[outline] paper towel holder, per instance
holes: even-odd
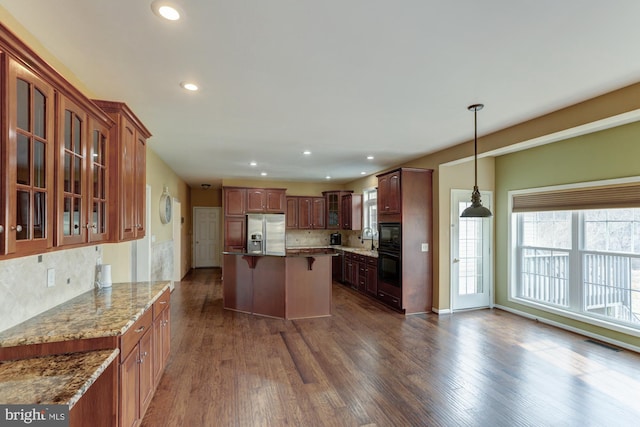
[[[111,264],[100,264],[96,266],[96,283],[99,289],[105,288],[109,288],[112,286],[111,271]]]

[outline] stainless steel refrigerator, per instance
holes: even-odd
[[[285,214],[247,214],[247,252],[251,254],[278,255],[285,255]]]

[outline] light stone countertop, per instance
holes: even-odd
[[[73,340],[116,336],[125,332],[160,296],[170,286],[168,281],[156,282],[114,283],[111,288],[95,289],[84,293],[70,300],[0,333],[0,347],[7,347]]]
[[[303,249],[330,248],[336,250],[340,250],[342,251],[355,253],[371,257],[378,258],[378,253],[377,248],[373,251],[369,249],[365,248],[360,248],[352,247],[337,245],[331,246],[314,246],[308,247],[310,246],[300,247],[287,247],[287,249]]]
[[[55,404],[68,405],[70,410],[89,388],[115,359],[119,353],[119,349],[111,349],[79,353],[74,353],[0,362],[0,404]]]

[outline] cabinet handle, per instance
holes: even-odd
[[[18,226],[12,226],[10,227],[11,231],[14,231],[21,232],[23,228],[22,227],[21,225],[16,225]]]
[[[159,304],[165,304],[168,302],[166,301],[160,301]]]
[[[144,331],[145,327],[143,326],[135,330],[136,333],[140,333],[140,332]]]

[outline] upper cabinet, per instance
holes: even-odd
[[[125,104],[117,102],[91,101],[67,81],[20,40],[0,24],[0,168],[0,257],[14,257],[41,253],[56,249],[99,242],[128,240],[145,236],[146,141],[151,134]]]
[[[341,229],[346,230],[360,230],[362,227],[362,194],[354,194],[348,193],[341,196]]]
[[[342,191],[326,191],[322,193],[326,200],[326,229],[341,229],[341,220],[342,222],[341,213],[342,211],[341,196],[346,193]]]
[[[88,188],[89,194],[89,207],[88,240],[91,242],[108,241],[110,237],[109,232],[109,194],[108,185],[111,179],[109,153],[109,141],[108,136],[110,132],[110,128],[97,119],[89,117],[88,123],[89,137],[89,154],[88,158],[89,172]]]
[[[246,220],[245,215],[248,213],[285,213],[287,209],[286,199],[285,195],[286,189],[258,188],[236,187],[224,187],[223,192],[224,214],[224,251],[243,251],[246,244]]]
[[[284,213],[286,209],[285,202],[285,189],[254,188],[247,188],[247,207],[246,212],[251,213]]]
[[[397,216],[401,214],[401,208],[402,204],[400,172],[399,169],[385,174],[378,175],[378,193],[377,197],[378,201],[378,214],[381,223],[385,218],[391,216]]]
[[[54,147],[55,141],[54,88],[13,59],[9,59],[7,72],[7,61],[3,61],[2,76],[3,84],[8,90],[6,94],[8,107],[2,114],[8,113],[7,121],[8,135],[2,135],[4,157],[2,167],[4,186],[6,193],[2,194],[4,208],[2,212],[2,237],[3,254],[10,253],[27,254],[45,251],[53,246],[55,193],[54,184]]]
[[[351,194],[354,192],[350,191],[326,191],[322,193],[325,198],[326,208],[326,229],[349,230],[358,230],[361,228],[362,216],[362,196]]]
[[[110,153],[109,160],[115,167],[110,168],[116,177],[110,180],[111,184],[109,188],[110,193],[118,202],[110,205],[112,210],[110,216],[115,219],[113,241],[123,241],[142,238],[145,234],[146,178],[146,140],[152,135],[125,103],[100,100],[93,101],[112,118],[116,125],[111,128],[110,137]]]
[[[246,211],[246,206],[247,188],[232,188],[224,188],[224,204],[225,216],[241,216],[245,215]]]

